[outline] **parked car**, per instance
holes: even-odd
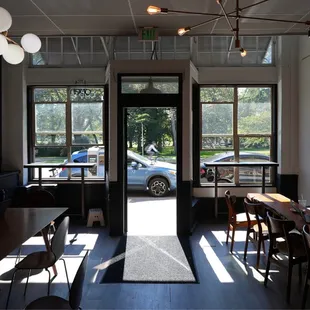
[[[239,183],[262,183],[262,174],[261,167],[239,167]],[[217,179],[219,183],[234,183],[234,167],[218,167],[218,172]],[[269,156],[260,153],[242,152],[239,154],[240,161],[247,162],[261,162],[270,161]],[[201,183],[207,183],[214,182],[215,178],[215,171],[213,167],[207,167],[204,163],[200,163],[200,171]],[[235,161],[234,156],[234,152],[225,152],[207,158],[206,162],[231,162]],[[266,169],[266,182],[270,182],[270,169]]]
[[[127,166],[128,190],[141,190],[148,191],[151,196],[161,197],[167,195],[170,191],[174,191],[176,188],[176,165],[170,163],[159,161],[153,161],[132,151],[127,150]],[[91,148],[78,151],[72,153],[72,161],[75,162],[85,163],[90,162],[95,164],[94,168],[89,169],[85,169],[85,176],[92,177],[104,177],[105,173],[104,164],[104,147],[93,147]],[[77,177],[81,176],[81,168],[71,168],[71,174],[73,177]],[[68,169],[64,168],[58,174],[59,177],[68,177]],[[66,164],[69,161],[65,160]]]

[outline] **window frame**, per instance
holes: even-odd
[[[197,103],[199,112],[199,137],[198,150],[194,152],[196,160],[200,163],[200,152],[206,150],[213,150],[215,149],[202,148],[202,104],[226,104],[230,103],[233,104],[233,126],[232,135],[233,147],[229,149],[225,148],[217,148],[216,151],[221,152],[229,151],[234,152],[235,160],[239,162],[240,148],[240,138],[266,137],[270,139],[270,161],[275,161],[277,157],[277,115],[276,111],[277,107],[276,89],[276,85],[272,84],[199,84],[199,90]],[[238,134],[238,88],[270,88],[271,112],[271,129],[270,134]],[[234,102],[207,102],[201,101],[201,88],[234,88]],[[239,183],[239,167],[235,167],[234,170],[235,178],[235,182],[230,184],[225,183],[225,186],[238,186],[260,187],[262,184],[252,183]],[[201,183],[200,178],[199,170],[194,172],[195,187],[203,187],[214,186],[214,183]],[[266,184],[274,186],[276,182],[276,168],[271,167],[270,182]],[[219,134],[214,136],[231,136],[229,135]],[[192,133],[196,133],[194,129]]]
[[[36,85],[28,86],[28,112],[27,118],[30,125],[28,128],[28,162],[30,163],[35,162],[35,149],[42,146],[36,144],[36,118],[35,116],[37,104],[65,104],[65,129],[66,143],[63,145],[48,145],[43,147],[49,148],[62,147],[67,149],[67,160],[72,162],[71,156],[74,151],[73,149],[98,146],[99,147],[105,146],[106,142],[106,121],[106,89],[105,85],[81,85],[75,84],[73,85]],[[72,106],[78,103],[101,103],[102,107],[102,126],[101,130],[102,134],[102,143],[91,143],[87,144],[83,143],[78,144],[74,144],[72,140],[73,135],[72,122]],[[70,90],[75,88],[97,88],[103,90],[103,99],[89,102],[78,101],[76,100],[71,100],[70,95]],[[65,89],[67,96],[66,101],[53,101],[49,102],[35,101],[34,95],[35,93],[35,89],[56,89],[54,88]],[[81,179],[81,177],[71,177],[71,168],[68,168],[68,176],[65,178],[54,177],[42,178],[42,181],[45,182],[49,180],[53,180],[53,182],[66,182],[70,181],[73,182]],[[105,176],[101,177],[89,178],[85,178],[85,180],[93,182],[100,182],[105,181]],[[38,180],[34,176],[34,169],[28,169],[28,176],[30,181]]]

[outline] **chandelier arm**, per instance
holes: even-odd
[[[310,21],[301,21],[285,20],[280,19],[264,18],[256,17],[240,15],[240,18],[245,19],[255,20],[272,21],[276,22],[291,23],[299,24],[310,25]]]
[[[237,37],[236,32],[230,20],[229,19],[224,7],[223,6],[220,0],[218,3],[220,6],[224,14],[226,20],[230,27],[232,32],[233,32],[235,38],[237,41]],[[237,14],[236,19],[238,16]],[[238,15],[238,12],[237,13]]]
[[[189,27],[191,30],[208,24],[221,19],[225,16],[223,15],[221,16],[215,17],[207,21],[196,24],[197,25],[189,26]],[[268,1],[270,0],[263,0],[257,3],[253,4],[252,4],[242,8],[240,8],[240,11],[242,11],[253,7]],[[227,15],[231,15],[237,12],[235,10],[228,13],[227,14]],[[204,13],[199,13],[199,15],[203,14]]]

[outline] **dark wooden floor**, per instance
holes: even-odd
[[[77,233],[77,241],[66,247],[66,260],[68,265],[71,282],[74,276],[83,255],[87,249],[91,249],[86,279],[84,285],[84,294],[82,304],[82,309],[296,309],[300,308],[300,304],[302,288],[298,284],[298,280],[295,273],[292,286],[292,301],[290,306],[285,303],[286,269],[272,264],[271,280],[267,289],[263,286],[263,281],[265,265],[262,258],[260,273],[253,268],[256,257],[253,246],[250,245],[247,264],[243,262],[243,254],[245,231],[236,234],[235,255],[230,254],[225,243],[225,225],[209,225],[205,224],[197,227],[191,239],[192,248],[199,280],[199,284],[100,284],[100,280],[105,270],[97,270],[98,266],[103,269],[103,264],[112,257],[119,238],[109,238],[106,229],[96,228],[87,228],[81,225],[71,225],[70,232],[70,237]],[[25,283],[25,275],[21,274],[17,279],[14,286],[9,308],[20,309],[34,299],[46,295],[47,285],[47,275],[46,270],[31,276],[26,298],[22,297]],[[0,308],[4,308],[15,258],[14,253],[0,262]],[[51,294],[67,297],[68,293],[63,267],[59,261],[58,266],[59,273],[52,285]],[[35,237],[23,246],[23,254],[43,248],[43,243],[40,237]]]

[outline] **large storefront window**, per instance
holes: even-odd
[[[104,91],[103,87],[79,86],[74,87],[36,87],[32,89],[32,112],[33,123],[32,132],[32,162],[53,163],[78,162],[83,163],[93,161],[96,157],[97,169],[85,169],[85,176],[89,178],[104,178],[104,141],[103,118]],[[47,168],[42,170],[42,178],[52,178],[67,179],[81,176],[81,168],[65,169],[53,169]],[[38,171],[34,170],[33,178],[38,178]]]
[[[207,162],[230,162],[234,161],[245,162],[260,162],[272,160],[273,150],[272,121],[273,117],[272,112],[272,87],[258,86],[242,87],[244,86],[205,86],[200,88],[201,116],[201,132],[200,155],[200,163]],[[262,183],[262,175],[260,167],[242,167],[238,168],[230,167],[219,167],[218,183],[249,184]],[[209,174],[202,175],[203,171],[201,169],[201,184],[214,182],[213,170],[209,168]],[[266,169],[266,182],[272,182],[272,169]]]

